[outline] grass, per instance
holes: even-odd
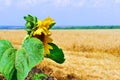
[[[40,63],[37,67],[45,71],[47,74],[55,76],[56,79],[59,80],[120,80],[120,39],[119,34],[120,36],[120,30],[115,29],[113,30],[52,30],[52,36],[51,36],[56,44],[64,50],[66,60],[65,63],[61,64],[58,64],[49,59],[44,59],[42,63]],[[20,48],[21,43],[26,33],[27,32],[19,30],[17,31],[12,30],[8,31],[3,30],[1,31],[0,32],[0,39],[7,39],[11,41],[13,41],[12,42],[16,48]]]

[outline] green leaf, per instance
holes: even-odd
[[[0,40],[0,60],[4,52],[8,49],[12,47],[11,43],[7,40]]]
[[[34,26],[34,24],[30,22],[26,22],[25,27],[26,25],[27,29],[32,29]]]
[[[37,22],[37,17],[35,15],[33,18],[33,23],[36,24]]]
[[[9,41],[5,40],[0,40],[0,73],[2,73],[2,74],[6,79],[7,80],[11,80],[14,72],[15,70],[14,64],[15,62],[15,57],[16,49],[14,49]]]
[[[29,13],[28,16],[26,16],[23,18],[27,21],[33,21],[33,18]]]
[[[35,38],[30,38],[30,37],[26,39],[23,44],[21,49],[17,51],[16,58],[15,66],[17,70],[17,76],[18,80],[25,80],[25,79],[32,68],[42,61],[44,57],[44,49],[43,44],[39,39]]]
[[[37,23],[37,17],[35,16],[27,15],[29,16],[25,16],[24,18],[26,21],[26,27],[29,28],[31,28],[28,26],[32,26],[31,30],[34,26],[35,28],[35,26]]]
[[[41,73],[39,74],[38,73],[34,74],[34,76],[32,78],[32,80],[46,80],[48,76],[45,74]]]
[[[50,54],[45,57],[47,57],[55,61],[56,62],[61,64],[62,63],[65,61],[64,55],[62,49],[58,48],[55,44],[51,43],[50,44],[53,48],[54,49],[50,50]]]
[[[37,25],[37,17],[35,16],[28,15],[23,18],[27,21],[26,22],[25,24],[28,35],[30,35],[33,30],[36,29]]]
[[[49,30],[50,29],[57,23],[53,23],[49,26]]]
[[[17,70],[15,69],[11,80],[17,80]],[[14,63],[14,65],[15,65],[15,64]]]

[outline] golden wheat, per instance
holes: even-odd
[[[56,44],[64,50],[66,61],[62,64],[58,64],[51,60],[45,58],[42,63],[40,63],[37,67],[45,71],[46,74],[52,75],[58,80],[120,80],[120,39],[119,34],[120,36],[120,30],[52,30],[52,36],[51,36]],[[0,39],[7,39],[11,41],[14,45],[16,48],[20,48],[20,46],[22,42],[22,40],[26,34],[26,32],[21,30],[16,30],[18,31],[12,30],[1,30],[0,33]]]
[[[120,52],[120,39],[119,34],[120,36],[120,30],[64,30],[60,31],[56,30],[57,31],[53,31],[53,33],[52,37],[55,43],[56,43],[65,50],[70,51],[75,51],[90,52],[105,52],[114,54],[118,54],[119,56]]]
[[[58,80],[120,80],[120,56],[118,59],[118,57],[111,54],[108,55],[107,53],[96,53],[92,52],[94,53],[83,52],[85,53],[81,52],[72,52],[66,51],[68,52],[65,52],[66,59],[65,63],[61,64],[58,64],[54,62],[49,59],[44,59],[42,63],[41,62],[39,66],[38,64],[38,68],[45,70],[46,73],[48,74],[52,73],[51,75],[55,76],[57,79]]]
[[[60,46],[60,47],[66,51],[74,51],[91,52],[105,52],[109,53],[118,54],[119,56],[120,52],[120,39],[119,34],[120,36],[120,30],[53,30],[52,32],[52,36],[51,36],[56,44]],[[25,31],[17,30],[12,30],[6,31],[8,30],[3,30],[1,31],[0,32],[0,38],[3,39],[7,39],[11,41],[11,42],[15,44],[15,46],[19,47],[20,44],[21,46],[22,40],[26,34],[26,32]]]

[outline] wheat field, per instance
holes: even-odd
[[[113,29],[115,30],[52,30],[52,35],[51,37],[56,44],[61,48],[65,51],[64,52],[66,60],[63,64],[58,64],[51,60],[46,58],[38,65],[36,66],[39,68],[43,70],[48,74],[55,77],[56,80],[120,80],[120,39],[119,34],[120,36],[120,30],[119,30]],[[22,30],[0,30],[0,39],[7,39],[9,40],[13,43],[16,48],[20,48],[23,39],[26,34],[26,32]]]

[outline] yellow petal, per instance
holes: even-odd
[[[53,48],[51,45],[47,44],[46,45],[44,49],[45,49],[45,55],[48,54],[50,54],[50,49],[54,49]]]
[[[50,49],[52,49],[54,48],[50,45],[48,45],[49,50]]]
[[[37,23],[38,25],[36,26],[40,27],[42,25],[42,21],[40,20],[38,20]]]
[[[38,35],[42,35],[40,34],[44,31],[43,30],[39,28],[39,29],[36,30],[33,34],[33,36]]]
[[[46,27],[48,29],[51,24],[55,23],[55,22],[52,18],[48,17],[43,20],[43,24],[42,25]]]
[[[50,53],[49,49],[45,49],[45,55],[44,53],[45,57],[47,54],[51,54]]]
[[[43,33],[46,37],[47,34],[48,33],[44,30],[43,29]]]
[[[52,38],[48,37],[47,40],[48,43],[51,43],[53,41]]]
[[[52,43],[52,39],[48,36],[45,36],[44,38],[43,45],[44,43],[45,55],[48,54],[50,54],[50,49],[53,49],[53,47],[47,43]]]
[[[47,28],[43,27],[43,29],[46,34],[44,35],[49,36],[51,35],[51,33]]]

